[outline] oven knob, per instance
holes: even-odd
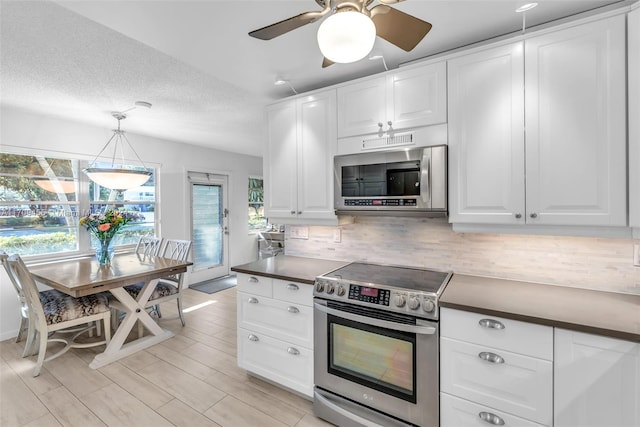
[[[345,290],[344,286],[340,285],[337,289],[337,294],[338,296],[342,296],[345,295],[346,290]]]
[[[333,294],[334,292],[334,285],[332,283],[328,283],[326,289],[326,293],[329,294]]]
[[[406,301],[406,300],[404,296],[405,295],[397,294],[395,298],[395,305],[398,307],[402,307],[405,305]]]
[[[316,284],[316,290],[319,294],[320,293],[324,290],[324,283],[320,281],[317,281]]]
[[[417,310],[420,306],[420,301],[418,297],[414,296],[410,296],[408,303],[408,307],[413,310]]]
[[[430,312],[434,311],[435,307],[435,305],[433,301],[429,300],[425,300],[423,304],[423,310],[426,312]]]

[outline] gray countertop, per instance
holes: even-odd
[[[557,327],[628,340],[640,343],[640,295],[609,292],[500,279],[482,277],[459,274],[454,274],[440,300],[440,306],[459,309]]]
[[[249,263],[232,267],[231,270],[235,272],[250,274],[254,274],[278,279],[294,281],[309,284],[314,284],[315,277],[334,270],[348,264],[349,262],[290,256],[276,256]]]

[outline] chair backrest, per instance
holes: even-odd
[[[175,260],[186,261],[190,250],[191,245],[191,241],[187,240],[166,239],[164,245],[163,249],[161,252],[161,256],[165,258],[169,258]]]
[[[161,257],[173,259],[175,260],[186,261],[189,253],[192,242],[188,240],[166,239],[162,250],[160,254]],[[162,279],[164,280],[169,280],[175,283],[175,286],[181,291],[184,286],[183,273],[173,275]]]
[[[157,256],[160,250],[162,242],[162,238],[141,236],[139,239],[136,246],[135,251],[137,254],[145,256]]]
[[[7,253],[0,249],[0,261],[3,265],[12,284],[17,294],[18,299],[21,305],[21,314],[23,318],[28,318],[28,305],[23,291],[20,283],[14,275],[13,271],[8,267],[7,260],[9,256]]]
[[[42,327],[46,326],[46,320],[43,308],[40,299],[40,295],[35,281],[20,256],[16,254],[8,257],[0,257],[10,277],[14,277],[15,283],[22,291],[27,306],[29,311],[29,321],[42,325]]]

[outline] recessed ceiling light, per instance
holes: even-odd
[[[521,6],[516,9],[515,12],[520,13],[530,10],[538,6],[538,3],[536,2],[531,2],[533,3],[528,3]]]

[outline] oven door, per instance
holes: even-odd
[[[340,425],[368,425],[364,423],[349,422],[344,418],[345,414],[369,410],[371,416],[366,418],[376,420],[376,412],[388,415],[412,424],[424,427],[437,426],[439,421],[438,344],[438,323],[406,315],[387,312],[355,305],[314,298],[314,374],[316,389],[315,407],[321,407],[320,416]],[[342,398],[356,402],[368,408],[359,407],[357,411],[350,410],[349,405],[341,405]],[[327,418],[331,406],[338,417]],[[379,425],[389,425],[388,421],[380,420]],[[360,416],[354,414],[355,420]]]

